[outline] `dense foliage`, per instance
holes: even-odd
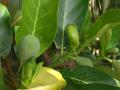
[[[120,34],[120,0],[0,0],[0,89],[3,90],[97,90],[101,89],[106,90],[120,90]]]

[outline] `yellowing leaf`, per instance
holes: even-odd
[[[29,84],[27,88],[29,89],[17,89],[20,90],[62,90],[60,89],[66,86],[66,82],[62,76],[59,72],[53,69],[46,67],[41,67],[38,73],[36,74],[38,75],[35,74],[32,79],[30,84]]]

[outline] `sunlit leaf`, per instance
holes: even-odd
[[[42,53],[50,46],[54,39],[56,33],[57,23],[57,9],[59,0],[23,0],[22,3],[22,19],[21,23],[20,28],[16,33],[16,39],[17,45],[18,45],[23,37],[29,34],[36,36],[39,40],[41,45],[40,55]]]
[[[96,22],[92,25],[90,30],[89,33],[88,38],[90,38],[96,35],[99,31],[100,30],[107,24],[119,22],[120,20],[120,9],[113,9],[109,10],[103,14],[103,15],[98,18]]]

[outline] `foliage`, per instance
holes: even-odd
[[[1,4],[0,5],[0,87],[3,90],[9,90],[7,89],[16,90],[37,90],[35,89],[44,90],[95,90],[99,89],[112,90],[119,90],[120,88],[120,41],[119,43],[120,37],[119,38],[120,28],[120,4],[119,0],[111,1],[113,0],[14,0],[0,0]],[[114,3],[117,2],[117,4]]]
[[[10,22],[10,16],[8,11],[6,7],[0,4],[0,59],[1,57],[5,58],[9,53],[11,49],[12,41],[12,30],[11,30],[9,22]]]
[[[36,0],[29,1],[31,0],[23,0],[22,5],[22,17],[20,27],[20,29],[16,31],[16,41],[17,45],[19,44],[23,37],[24,37],[29,34],[36,36],[39,40],[41,44],[40,54],[42,54],[51,44],[54,38],[56,33],[57,23],[56,24],[57,20],[57,11],[58,1],[54,0],[50,0],[50,1],[48,0],[44,1],[40,0],[34,1]],[[52,7],[51,5],[52,3]]]

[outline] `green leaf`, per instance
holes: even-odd
[[[42,66],[43,68],[43,62],[42,62],[38,64],[36,68],[33,76],[32,79],[35,79],[37,75],[38,75],[41,68]]]
[[[119,87],[120,83],[120,76],[118,72],[112,68],[112,67],[99,64],[98,63],[95,67],[95,69],[99,70],[107,74],[116,80],[118,81],[115,81],[119,83],[117,84]],[[117,61],[117,63],[118,63],[118,62]],[[115,67],[114,66],[114,68],[115,68]]]
[[[100,41],[102,42],[101,45],[106,46],[104,48],[104,52],[106,48],[106,50],[108,50],[112,48],[116,47],[116,46],[118,43],[120,39],[119,35],[120,31],[120,23],[119,22],[117,23],[109,24],[107,28],[106,25],[107,26],[106,24],[104,27],[106,27],[106,30],[105,33],[103,33],[102,36],[104,34],[104,36],[102,37]],[[103,38],[103,39],[102,40],[102,38]],[[103,44],[104,42],[104,45]]]
[[[89,30],[92,24],[92,19],[90,11],[88,10],[87,14],[85,18],[85,20],[82,26],[80,34],[80,41],[84,42],[85,41],[87,36],[89,32]]]
[[[120,39],[120,34],[119,36],[120,30],[120,24],[118,24],[118,25],[112,28],[112,34],[111,41],[109,47],[110,48],[111,48],[115,47],[118,43]]]
[[[65,39],[65,30],[67,25],[69,24],[73,24],[77,25],[77,26],[80,30],[85,19],[86,13],[87,15],[88,8],[88,4],[89,0],[60,0],[59,4],[58,17],[58,31],[56,36],[56,40],[55,42],[57,47],[61,48],[62,45],[62,49],[65,43],[64,41]]]
[[[9,24],[10,20],[10,16],[8,11],[6,7],[0,4],[0,59],[1,57],[5,58],[9,53],[11,49],[12,41],[12,31]]]
[[[119,36],[120,29],[119,31],[120,27],[120,23],[118,22],[119,23],[108,24],[103,27],[103,28],[107,30],[103,30],[105,31],[101,36],[100,40],[101,44],[101,48],[102,52],[108,51],[109,49],[114,48],[118,43],[120,39]]]
[[[90,67],[86,66],[81,66],[79,67],[78,67],[72,70],[66,69],[62,70],[61,72],[65,78],[69,78],[70,79],[74,82],[78,84],[88,84],[95,83],[99,83],[115,86],[117,86],[116,81],[111,78],[110,76],[105,73],[102,72]]]
[[[95,22],[96,24],[93,24],[93,27],[91,28],[96,27],[96,29],[94,28],[94,29],[90,29],[86,41],[81,46],[79,49],[77,49],[77,54],[79,54],[81,51],[84,50],[84,48],[89,45],[92,41],[95,40],[96,37],[102,37],[103,34],[112,28],[120,26],[120,22],[119,21],[117,22],[117,21],[113,23],[110,23],[103,25],[103,27],[101,26],[100,30],[99,29],[97,29],[97,26],[94,26],[94,25],[100,24],[100,23]],[[111,42],[111,40],[110,40],[112,37],[111,38],[110,37],[108,38],[109,40],[107,40],[108,44],[105,43],[104,42],[105,46],[103,45],[102,48],[104,52],[104,48],[106,50],[106,49],[109,49],[109,46]],[[99,30],[95,33],[95,35],[92,36],[92,33],[94,33],[94,31],[91,31],[91,30]],[[91,33],[91,32],[93,32]],[[108,15],[109,16],[109,15]],[[105,17],[104,18],[105,18]],[[103,19],[104,20],[104,19]],[[111,32],[110,32],[111,33]],[[111,36],[111,35],[110,35]],[[89,38],[88,38],[89,37]],[[103,41],[102,42],[103,42]]]
[[[111,86],[109,85],[94,83],[96,84],[77,84],[71,81],[72,80],[67,80],[68,83],[67,84],[66,88],[62,89],[65,90],[119,90],[120,88]]]
[[[88,38],[90,38],[96,35],[99,31],[100,30],[107,24],[119,22],[120,20],[120,9],[113,9],[109,10],[99,17],[96,21],[91,27],[90,31],[89,32]]]
[[[112,31],[113,30],[109,29],[109,27],[105,29],[108,29],[101,35],[100,39],[101,53],[104,54],[105,54],[106,50],[107,50],[109,45],[110,45],[112,35]]]
[[[93,63],[92,60],[88,59],[90,58],[80,57],[72,57],[71,59],[75,60],[79,65],[84,65],[88,66],[93,67]]]
[[[118,76],[119,82],[120,80],[120,60],[113,60],[113,62],[112,62],[115,69],[116,73]]]
[[[54,39],[56,33],[57,23],[57,9],[59,0],[23,0],[22,3],[22,18],[20,28],[16,33],[16,41],[17,45],[18,45],[23,37],[29,34],[31,34],[37,37],[39,40],[41,44],[41,47],[40,54],[42,53],[50,46]]]
[[[96,69],[103,72],[107,74],[113,78],[117,78],[115,77],[117,76],[115,72],[111,67],[100,64],[96,64],[95,66],[95,70]]]

